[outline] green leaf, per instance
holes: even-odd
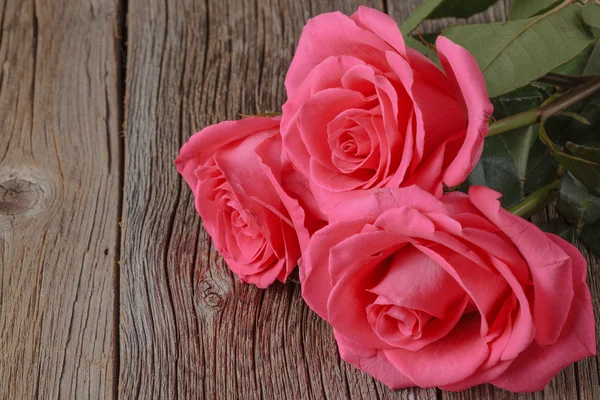
[[[542,12],[554,6],[560,2],[560,0],[512,0],[511,5],[509,16],[509,20],[517,20],[527,18],[533,16]]]
[[[551,140],[544,126],[546,121],[542,120],[539,131],[539,137],[542,142],[547,145],[555,159],[561,164],[594,195],[600,196],[600,164],[597,157],[600,157],[600,149],[593,149],[568,143],[566,148],[559,145]],[[571,128],[569,138],[573,137],[573,130]]]
[[[560,146],[566,146],[568,142],[575,143],[579,145],[596,148],[600,148],[600,134],[597,133],[600,131],[600,91],[587,99],[578,103],[570,108],[569,111],[579,114],[581,118],[585,119],[588,124],[584,124],[576,120],[559,116],[554,117],[544,126],[550,139],[556,144]]]
[[[545,186],[555,179],[558,164],[551,155],[547,147],[537,139],[538,126],[535,125],[519,129],[517,133],[509,132],[498,136],[503,138],[507,147],[512,148],[511,155],[521,183],[523,195],[525,195]],[[525,111],[539,107],[551,94],[544,85],[538,87],[529,85],[505,95],[491,99],[494,106],[494,117],[498,120]],[[519,138],[523,140],[519,143],[513,142]]]
[[[484,149],[480,160],[464,184],[459,187],[465,193],[470,186],[483,185],[502,193],[501,203],[504,208],[511,207],[524,199],[522,174],[525,170],[522,165],[527,163],[528,146],[530,141],[529,133],[524,134],[518,129],[485,139]]]
[[[600,196],[600,149],[577,145],[568,141],[565,147],[565,156],[561,155],[563,161],[559,160],[565,167],[568,170],[574,175],[595,195]]]
[[[449,17],[466,18],[470,16],[484,11],[494,4],[498,0],[449,0],[444,2],[428,17],[432,19]]]
[[[428,46],[419,39],[414,38],[408,35],[405,39],[405,44],[409,47],[413,49],[418,51],[433,61],[436,65],[440,66],[440,62],[436,50]]]
[[[592,0],[588,0],[587,4],[584,6],[582,14],[584,22],[588,25],[593,28],[600,29],[600,5],[596,3],[596,2]]]
[[[524,190],[525,194],[531,193],[549,184],[557,178],[557,171],[559,164],[552,156],[549,149],[545,144],[538,140],[537,140],[530,151],[526,174],[526,178]]]
[[[600,39],[593,47],[590,55],[587,61],[587,63],[582,72],[583,75],[587,75],[600,74]]]
[[[559,199],[557,205],[557,211],[568,220],[578,226],[585,224],[594,222],[600,219],[600,198],[590,194],[586,187],[572,176],[568,172],[562,179]]]
[[[584,117],[574,112],[564,111],[562,111],[555,114],[557,116],[561,116],[568,117],[575,120],[580,123],[586,125],[591,125],[591,122],[589,121]]]
[[[534,129],[534,126],[529,126],[514,130],[498,136],[508,150],[512,157],[515,167],[517,171],[522,190],[524,189],[524,185],[526,178],[528,159],[531,149],[537,138],[537,130]]]
[[[600,255],[600,222],[595,222],[597,223],[589,224],[584,226],[579,237],[580,241],[589,249],[594,252],[598,255]]]
[[[486,139],[482,156],[480,161],[465,184],[461,186],[461,190],[465,190],[472,185],[485,185],[503,193],[502,202],[503,206],[509,207],[517,203],[524,198],[525,193],[541,188],[552,181],[556,175],[556,161],[550,156],[547,148],[537,140],[537,125],[517,129]],[[528,110],[539,107],[549,95],[543,87],[539,88],[529,85],[505,95],[491,99],[494,106],[494,118],[501,119]],[[551,176],[542,182],[535,182],[536,185],[533,190],[527,190],[529,179],[539,177],[538,170],[550,163]],[[540,145],[544,157],[539,157],[541,153],[534,153],[531,148],[536,144]],[[538,159],[531,160],[531,155],[537,155]],[[532,171],[532,162],[536,163]]]
[[[498,120],[512,116],[512,115],[539,107],[546,98],[550,95],[545,91],[532,85],[528,85],[518,89],[502,96],[496,97],[490,100],[494,107],[494,118]]]
[[[596,195],[600,195],[600,164],[590,162],[580,158],[574,157],[562,152],[556,152],[554,155],[558,161],[593,193]]]
[[[443,34],[472,53],[477,60],[485,79],[489,96],[494,97],[524,86],[577,56],[582,51],[595,40],[581,20],[581,7],[573,4],[556,11],[550,12],[538,17],[523,20],[499,23],[472,25],[456,25],[449,28]]]
[[[600,149],[591,147],[578,145],[571,142],[567,142],[565,146],[568,149],[569,153],[574,155],[574,156],[600,164]]]
[[[420,35],[414,36],[416,35],[410,36],[413,38],[417,40],[421,41],[420,37],[422,37],[427,43],[431,43],[432,44],[436,42],[438,36],[440,36],[441,32],[433,32],[429,33],[421,33]]]
[[[585,69],[589,63],[590,57],[595,46],[589,46],[574,58],[566,63],[554,69],[552,72],[557,74],[566,75],[572,75],[579,76],[584,74]]]
[[[409,35],[413,31],[437,9],[445,0],[425,0],[421,6],[420,6],[412,13],[409,16],[400,26],[401,32],[405,35]]]
[[[557,218],[551,221],[539,224],[538,226],[542,231],[555,234],[565,240],[571,243],[575,243],[578,236],[578,228],[572,224],[568,222],[563,218]]]
[[[403,34],[407,35],[414,31],[424,20],[451,17],[465,18],[477,13],[484,11],[498,0],[425,0],[422,5],[417,8],[400,26],[400,29]]]

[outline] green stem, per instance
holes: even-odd
[[[546,101],[543,105],[536,109],[532,109],[497,121],[490,124],[490,130],[487,136],[494,136],[518,128],[531,125],[539,122],[542,117],[546,118],[560,113],[576,103],[592,95],[600,90],[600,76],[589,80],[583,84],[565,94],[556,94]]]
[[[497,135],[506,132],[510,131],[514,129],[534,124],[539,121],[540,115],[541,115],[538,109],[532,109],[527,111],[510,116],[511,117],[504,118],[492,123],[490,126],[490,130],[488,134],[488,137]]]
[[[519,203],[514,206],[506,210],[521,217],[526,217],[534,213],[534,212],[547,205],[552,201],[560,188],[561,180],[557,179],[546,186],[532,193]]]

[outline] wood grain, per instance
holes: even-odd
[[[118,8],[115,0],[95,0],[85,3],[62,0],[0,0],[0,230],[0,399],[53,398],[111,398],[116,380],[114,373],[113,289],[117,247],[119,203],[119,147],[118,44],[115,38]]]

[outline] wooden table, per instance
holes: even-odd
[[[303,303],[298,286],[276,284],[265,291],[239,283],[216,253],[195,212],[190,192],[172,165],[180,147],[192,133],[209,124],[247,114],[277,110],[285,100],[284,77],[303,25],[309,17],[334,9],[352,13],[360,1],[324,0],[91,0],[0,0],[0,398],[5,399],[102,398],[313,399],[489,399],[600,399],[598,358],[589,358],[561,372],[543,392],[518,396],[485,385],[463,393],[443,393],[434,389],[411,389],[394,392],[339,359],[330,328]],[[385,11],[401,22],[420,0],[375,0],[363,2]],[[598,259],[588,257],[595,310],[600,310],[600,272]],[[504,1],[473,20],[503,19],[508,6]],[[429,23],[424,29],[435,30],[448,21]]]

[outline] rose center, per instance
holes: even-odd
[[[457,323],[464,311],[468,298],[463,287],[436,261],[413,245],[406,245],[403,249],[387,258],[381,265],[381,276],[379,282],[367,291],[375,295],[366,309],[368,321],[374,332],[383,340],[393,346],[414,350],[421,348],[445,335]]]
[[[239,203],[235,196],[223,187],[218,202],[219,207],[222,211],[226,219],[228,215],[231,224],[231,228],[235,235],[236,236],[242,235],[251,238],[255,238],[259,236],[260,230],[258,226],[252,217],[248,213]]]
[[[340,147],[342,152],[349,155],[354,156],[356,156],[358,151],[358,147],[354,138],[349,137],[346,141],[342,143]]]
[[[430,320],[435,318],[427,313],[422,311],[391,304],[372,304],[367,311],[369,323],[382,339],[389,342],[393,342],[404,339],[409,339],[416,340],[420,339],[425,328]],[[380,299],[382,303],[387,301],[384,299]]]

